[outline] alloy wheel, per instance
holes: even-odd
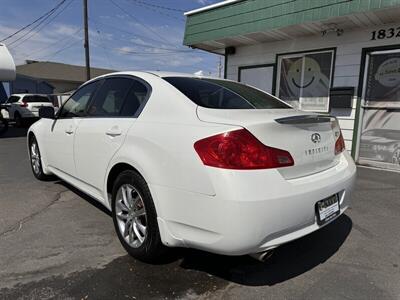
[[[115,211],[119,230],[123,238],[131,247],[136,248],[140,247],[144,243],[147,236],[147,217],[143,199],[142,197],[135,187],[129,184],[123,184],[118,190],[115,203]]]
[[[392,158],[392,163],[398,165],[400,165],[400,148],[397,148],[394,152]]]
[[[32,141],[31,144],[30,148],[31,158],[31,162],[33,170],[35,173],[36,174],[40,174],[40,155],[38,147],[36,141]]]

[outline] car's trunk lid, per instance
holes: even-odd
[[[338,163],[338,158],[335,154],[335,134],[332,128],[332,123],[335,119],[331,117],[305,113],[291,109],[237,110],[211,109],[198,107],[197,114],[200,120],[205,122],[220,123],[240,126],[248,130],[264,144],[268,146],[288,151],[292,156],[294,160],[294,166],[281,168],[278,169],[286,179],[296,178],[316,173],[325,170],[334,166]]]
[[[52,106],[54,105],[50,102],[27,102],[28,108],[30,111],[34,112],[38,112],[40,108],[41,107],[48,106]]]

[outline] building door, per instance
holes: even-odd
[[[396,170],[400,170],[400,49],[395,50],[383,51],[374,51],[366,54],[364,79],[363,80],[363,89],[361,103],[361,120],[359,146],[357,153],[358,161],[361,164],[382,168]]]

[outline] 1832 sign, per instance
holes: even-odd
[[[396,27],[398,28],[379,29],[381,30],[372,31],[371,34],[371,40],[375,40],[396,38],[400,38],[400,27]]]

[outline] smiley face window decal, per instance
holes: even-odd
[[[279,57],[280,74],[277,89],[279,97],[289,103],[293,106],[300,109],[312,111],[320,111],[324,112],[329,110],[329,93],[332,73],[333,59],[333,51],[325,51],[323,52],[300,54]]]

